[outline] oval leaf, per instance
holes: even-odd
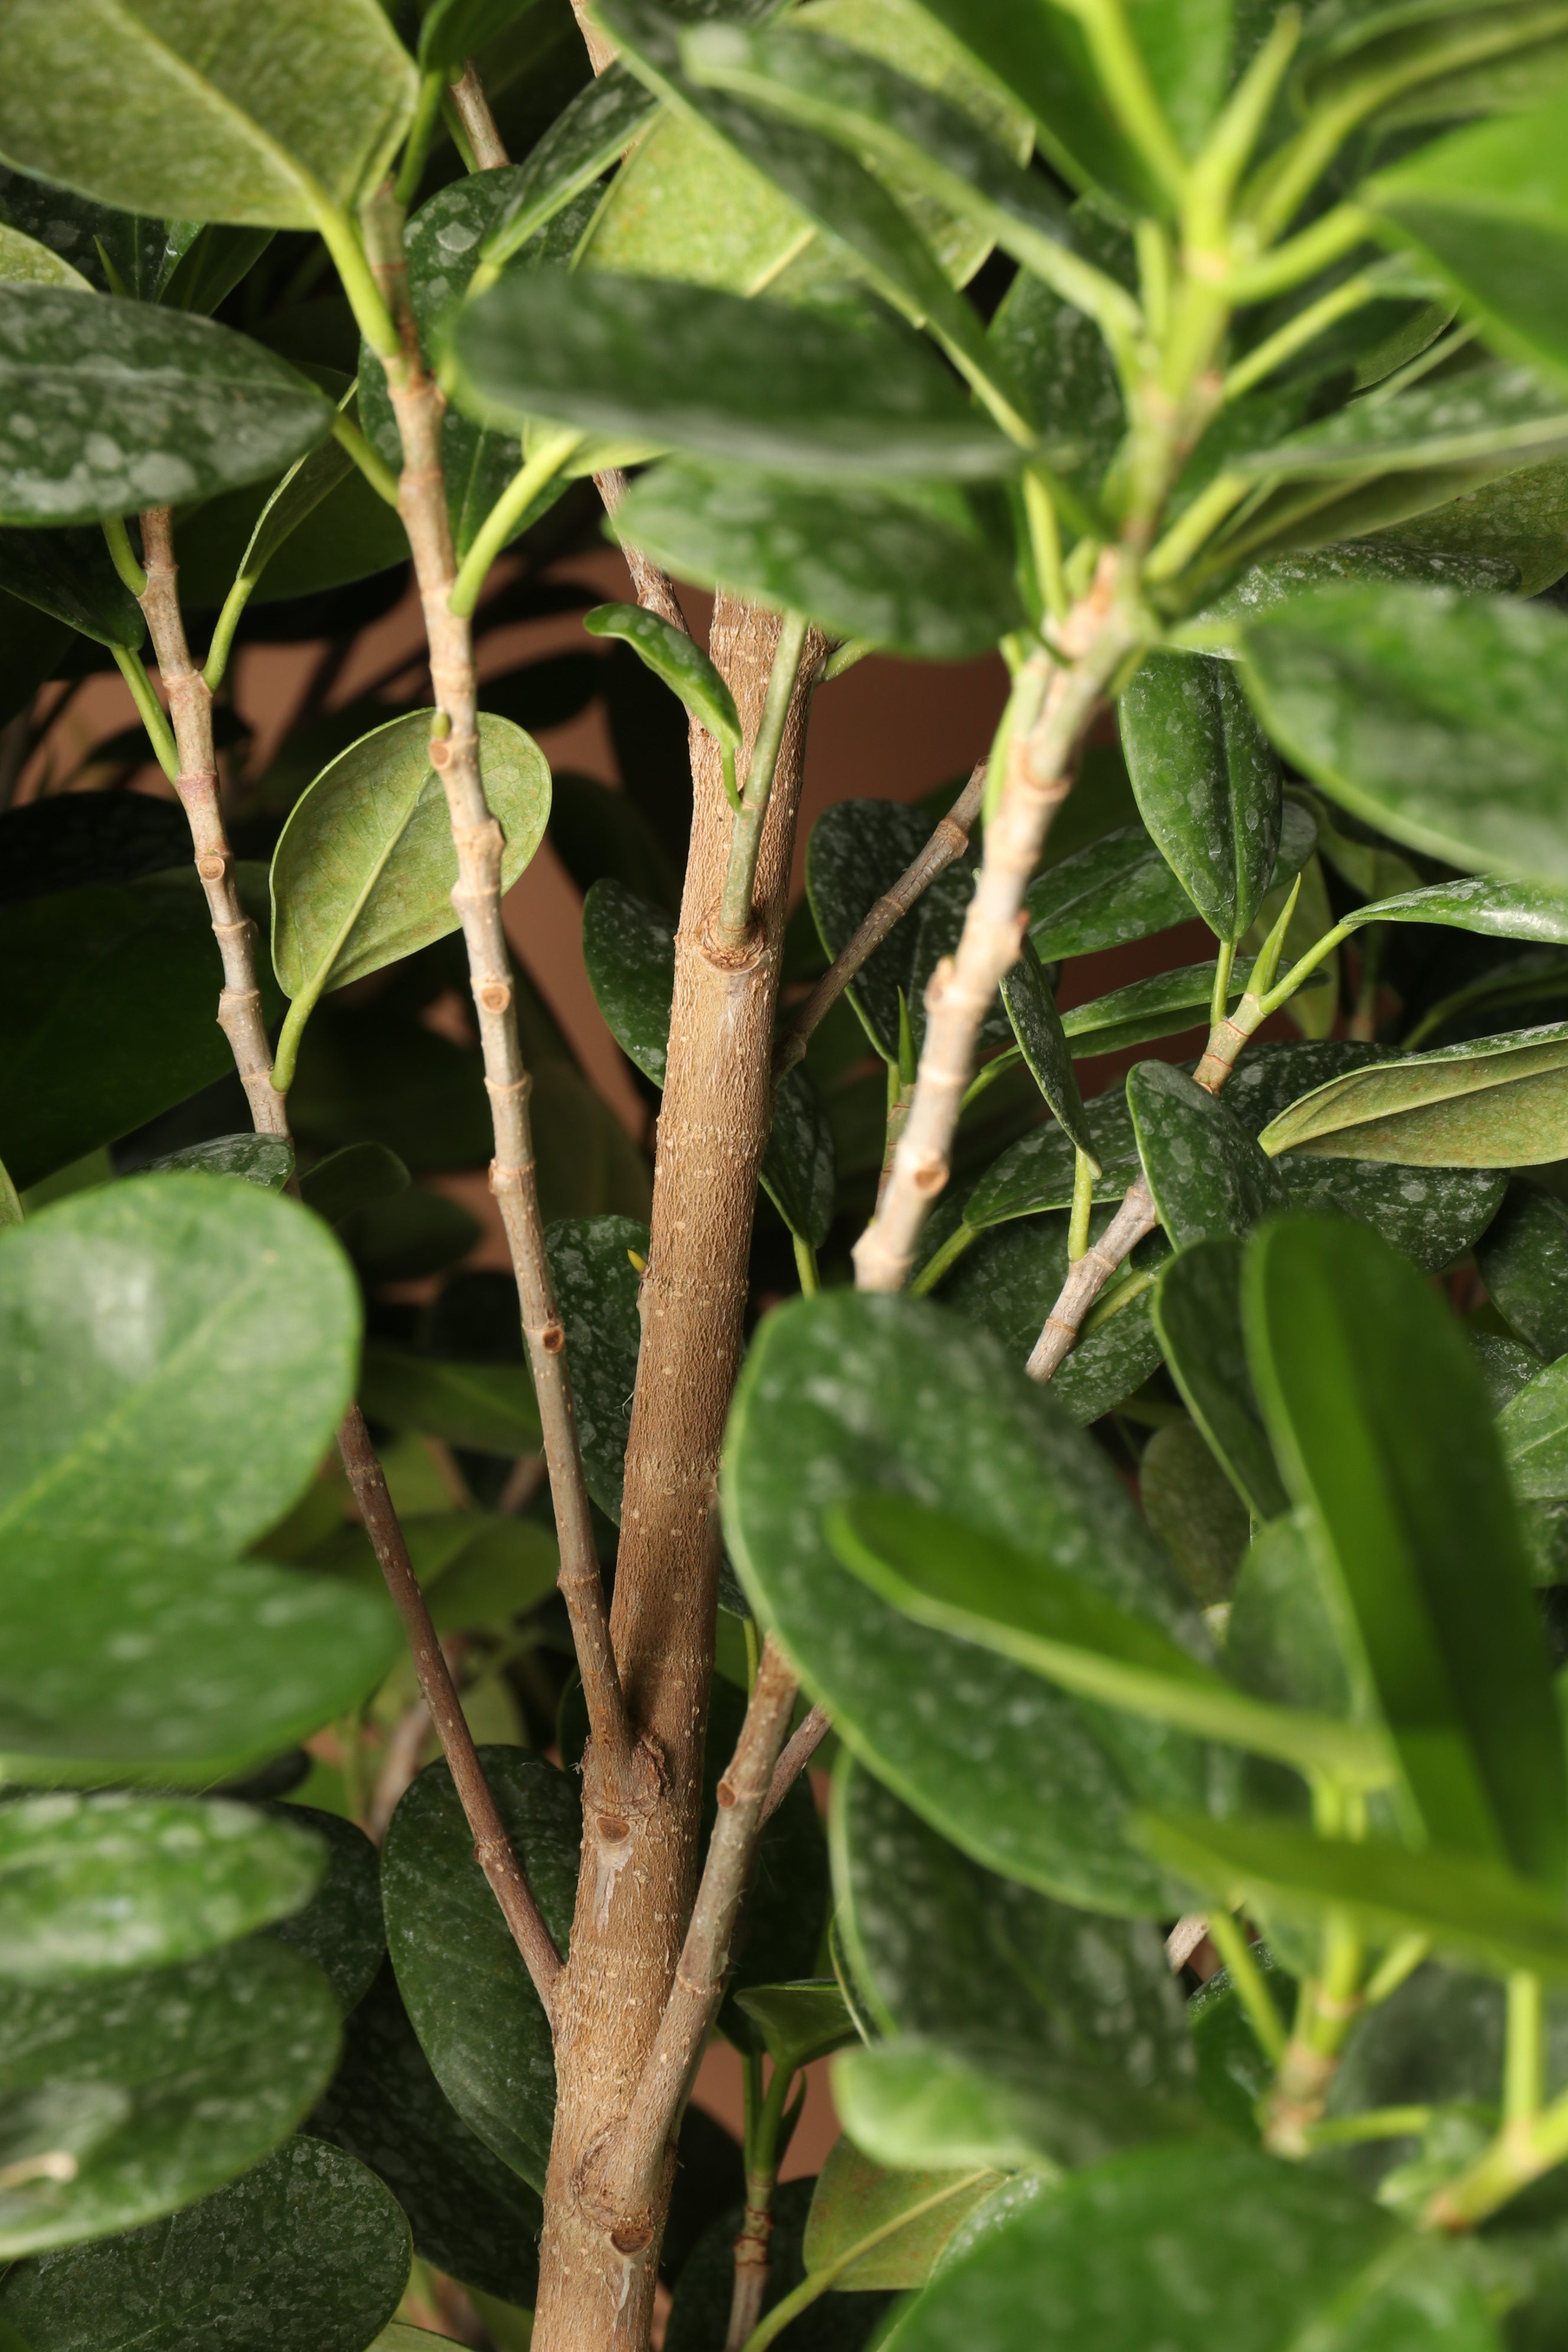
[[[1118,709],[1122,744],[1142,821],[1192,900],[1219,939],[1235,943],[1248,930],[1274,876],[1282,812],[1279,760],[1258,727],[1229,665],[1198,656],[1158,653],[1147,658],[1122,694]]]
[[[1128,1075],[1127,1096],[1142,1165],[1163,1224],[1177,1249],[1211,1237],[1244,1234],[1262,1215],[1287,1203],[1283,1185],[1267,1158],[1220,1099],[1170,1064],[1146,1061]]]
[[[628,644],[647,667],[678,695],[689,712],[728,751],[737,750],[742,739],[741,723],[731,692],[713,663],[688,634],[662,617],[637,605],[614,603],[596,606],[584,616],[583,625],[591,635],[617,638]]]
[[[1510,1168],[1554,1161],[1568,1155],[1568,1024],[1548,1024],[1539,1028],[1473,1040],[1428,1054],[1398,1057],[1331,1080],[1275,1118],[1258,1138],[1263,1151],[1452,1167]]]

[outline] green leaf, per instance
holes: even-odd
[[[1568,880],[1568,861],[1558,816],[1561,733],[1568,696],[1568,622],[1542,606],[1400,585],[1347,584],[1320,586],[1259,612],[1245,625],[1243,677],[1266,728],[1287,755],[1336,800],[1394,837],[1446,860],[1559,884]]]
[[[1220,2341],[1232,2352],[1276,2352],[1307,2340],[1336,2352],[1372,2343],[1411,2352],[1490,2352],[1496,2341],[1487,2306],[1450,2249],[1409,2231],[1332,2170],[1286,2164],[1237,2146],[1148,2149],[1096,2169],[1015,2211],[933,2281],[900,2328],[900,2352],[1062,2352],[1092,2343],[1096,2352],[1140,2352],[1155,2341],[1172,2352],[1195,2352]]]
[[[883,2030],[911,2038],[893,2045],[906,2053],[916,2046],[967,2061],[975,2075],[1018,2085],[1021,2109],[1036,2097],[1031,2158],[1056,2163],[1080,2160],[1086,2139],[1101,2131],[1100,2148],[1118,2143],[1109,2108],[1131,2098],[1142,2119],[1186,2100],[1195,2077],[1181,1995],[1166,1961],[1162,1933],[1151,1921],[1106,1919],[1069,1907],[969,1861],[846,1756],[836,1768],[831,1822],[838,1916],[858,1979]],[[1069,2083],[1097,2121],[1058,2121],[1052,2137],[1037,2137],[1053,2088],[1058,2105]]]
[[[1078,1149],[1092,1154],[1093,1143],[1064,1024],[1031,940],[1026,935],[1022,955],[1001,982],[1001,995],[1019,1049],[1049,1109]]]
[[[1370,478],[1392,471],[1473,466],[1504,458],[1515,464],[1560,453],[1568,440],[1568,399],[1529,368],[1496,363],[1433,383],[1419,383],[1387,399],[1356,401],[1268,446],[1234,457],[1234,469],[1246,477]]]
[[[732,695],[716,667],[688,634],[662,617],[637,605],[614,603],[597,606],[584,616],[583,627],[595,636],[617,638],[628,643],[642,662],[679,697],[689,711],[726,750],[736,751],[742,740],[741,723]]]
[[[149,1162],[145,1173],[195,1173],[248,1181],[274,1193],[285,1191],[295,1166],[293,1148],[288,1138],[247,1132],[220,1137],[182,1148]]]
[[[516,425],[528,415],[544,415],[610,437],[644,441],[820,481],[898,475],[972,478],[1005,473],[1018,461],[1014,446],[966,401],[940,361],[911,331],[869,314],[850,320],[840,314],[595,269],[510,277],[465,310],[453,339],[462,404],[489,423]]]
[[[1299,1517],[1287,1514],[1263,1527],[1250,1546],[1237,1580],[1226,1639],[1226,1667],[1249,1692],[1279,1705],[1309,1707],[1326,1716],[1347,1717],[1356,1711],[1356,1694],[1336,1623],[1332,1591]]]
[[[758,1179],[792,1233],[816,1249],[826,1242],[833,1222],[837,1196],[835,1138],[829,1114],[806,1069],[798,1066],[787,1073],[775,1087],[771,1128]]]
[[[280,836],[272,862],[273,955],[280,983],[295,1003],[290,1021],[300,1022],[324,992],[372,973],[460,928],[451,897],[458,871],[445,792],[429,759],[432,711],[416,709],[371,732],[333,761],[296,804]],[[549,770],[532,738],[505,719],[481,713],[479,725],[486,798],[506,837],[500,875],[503,891],[524,871],[543,836],[549,812]]]
[[[553,2110],[554,2072],[550,2026],[473,1850],[473,1841],[446,1764],[438,1762],[423,1771],[398,1805],[383,1852],[383,1893],[389,1947],[402,1997],[437,2079],[460,2116],[489,2148],[542,2192]],[[582,1825],[579,1796],[565,1774],[512,1748],[480,1748],[486,1777],[558,1950],[565,1954],[574,1899]]]
[[[146,627],[139,606],[114,570],[100,530],[0,530],[0,585],[9,593],[101,644],[135,653],[143,644]],[[104,880],[122,877],[104,875]]]
[[[1525,1969],[1557,1984],[1568,1982],[1568,1940],[1559,1900],[1537,1885],[1477,1856],[1431,1845],[1419,1851],[1377,1840],[1360,1843],[1324,1839],[1276,1817],[1217,1821],[1196,1815],[1143,1817],[1137,1832],[1142,1843],[1190,1883],[1237,1905],[1258,1897],[1292,1917],[1319,1923],[1329,1909],[1342,1910],[1369,1937],[1381,1943],[1417,1933],[1428,1938],[1436,1950],[1500,1975]]]
[[[438,2086],[405,2011],[389,1961],[347,2022],[343,2060],[310,2119],[312,2128],[376,2169],[407,2215],[419,2257],[475,2287],[531,2307],[537,2292],[537,2240],[542,2216],[538,2195],[463,2122]]]
[[[1449,1167],[1508,1168],[1548,1162],[1568,1156],[1568,1024],[1552,1024],[1372,1064],[1321,1085],[1276,1118],[1258,1139],[1264,1151]]]
[[[531,1377],[523,1364],[443,1361],[373,1343],[365,1349],[360,1383],[360,1399],[369,1415],[396,1427],[415,1429],[463,1448],[510,1457],[540,1449],[540,1425]]]
[[[1030,1131],[1003,1153],[981,1177],[963,1208],[965,1221],[977,1230],[1043,1211],[1069,1208],[1073,1199],[1075,1146],[1066,1129],[1054,1123]],[[1125,1090],[1113,1087],[1086,1107],[1093,1154],[1102,1171],[1092,1190],[1096,1203],[1119,1202],[1129,1182],[1140,1172],[1141,1165]]]
[[[1367,184],[1358,194],[1398,236],[1410,242],[1456,289],[1501,347],[1561,376],[1568,367],[1568,348],[1562,321],[1561,290],[1568,281],[1568,179],[1563,145],[1568,113],[1560,102],[1541,111],[1479,123],[1418,151]]]
[[[1127,1077],[1127,1095],[1142,1165],[1163,1223],[1178,1250],[1205,1239],[1244,1234],[1271,1210],[1286,1206],[1286,1193],[1277,1172],[1223,1102],[1171,1064],[1154,1061],[1138,1064]]]
[[[1098,325],[1041,278],[1021,268],[994,314],[987,335],[1009,380],[1018,386],[1021,405],[1046,446],[1061,453],[1058,470],[1091,515],[1126,427],[1125,411],[1114,362]],[[1073,206],[1065,226],[1068,250],[1120,285],[1128,278],[1129,240],[1087,202]]]
[[[398,1196],[409,1188],[409,1171],[400,1159],[384,1145],[368,1142],[347,1146],[320,1160],[301,1176],[300,1189],[306,1204],[331,1224],[339,1225],[370,1203]]]
[[[1229,664],[1189,656],[1155,654],[1146,659],[1121,697],[1119,711],[1121,739],[1141,814],[1153,839],[1196,908],[1221,940],[1238,941],[1251,926],[1274,875],[1282,810],[1279,761],[1258,729]]]
[[[1568,1363],[1559,1361],[1536,1373],[1502,1410],[1497,1420],[1498,1433],[1516,1493],[1530,1498],[1549,1498],[1568,1494]]]
[[[806,893],[822,944],[830,959],[843,951],[876,903],[891,887],[929,843],[931,828],[921,811],[888,800],[857,799],[837,802],[825,811],[812,827],[806,858]],[[874,1047],[886,1061],[896,1064],[900,1056],[900,994],[910,1000],[914,927],[907,919],[872,952],[846,992]]]
[[[514,1619],[537,1606],[553,1591],[560,1568],[556,1541],[542,1527],[502,1515],[480,1523],[443,1575],[432,1600],[432,1617],[438,1632],[479,1631],[510,1632]]]
[[[995,2173],[890,2171],[873,2163],[842,2137],[833,2146],[815,2186],[804,2247],[807,2275],[834,2271],[834,2285],[841,2292],[922,2286],[958,2226],[1001,2182]]]
[[[93,290],[88,280],[58,254],[4,221],[0,221],[0,284],[47,284],[88,293]]]
[[[411,116],[416,89],[414,67],[376,0],[346,0],[325,18],[310,0],[282,0],[216,33],[205,13],[162,0],[17,0],[0,36],[0,155],[26,173],[87,193],[126,212],[157,217],[310,229],[318,226],[322,197],[347,210],[384,175]]]
[[[223,972],[200,880],[189,867],[117,886],[92,886],[5,908],[0,915],[0,1149],[16,1183],[23,1188],[179,1103],[232,1066],[228,1047],[213,1017]],[[257,905],[259,869],[243,865],[237,869],[242,899]],[[279,1001],[266,967],[262,976],[264,1010],[274,1016]]]
[[[830,488],[731,467],[720,471],[689,459],[668,461],[641,477],[617,517],[619,527],[680,574],[703,585],[724,582],[763,601],[806,613],[831,633],[932,660],[959,660],[987,650],[1023,621],[1008,562],[958,488],[836,484]]]
[[[836,1980],[831,1978],[773,1985],[757,1985],[736,1993],[736,2004],[758,2029],[772,2062],[793,2072],[857,2039],[857,2030]]]
[[[1386,1749],[1380,1736],[1254,1701],[1227,1684],[1202,1658],[1195,1635],[1190,1649],[1037,1553],[1027,1555],[941,1512],[898,1496],[862,1494],[835,1505],[826,1517],[826,1535],[837,1558],[883,1599],[923,1624],[996,1650],[1078,1696],[1307,1769],[1332,1771],[1376,1786],[1387,1777]]]
[[[985,1229],[968,1246],[939,1287],[940,1303],[990,1332],[1015,1362],[1026,1360],[1059,1295],[1068,1269],[1069,1216],[1062,1211]],[[1149,1268],[1169,1246],[1158,1233],[1139,1247],[1129,1279],[1105,1295],[1073,1350],[1050,1383],[1052,1396],[1076,1423],[1084,1427],[1139,1388],[1160,1363],[1160,1348],[1150,1319]],[[1091,1217],[1090,1240],[1103,1233],[1112,1211],[1100,1206]]]
[[[353,466],[313,504],[305,494],[337,473],[335,439],[310,453],[292,478],[300,507],[286,532],[268,527],[257,548],[271,547],[248,600],[258,608],[354,583],[409,562],[408,543],[401,519]],[[221,608],[262,527],[273,497],[279,496],[279,520],[287,520],[279,485],[256,485],[220,496],[179,520],[178,545],[182,600],[189,609]],[[325,727],[333,751],[359,730],[350,722],[350,708],[291,731],[268,772],[267,792],[280,806],[290,802],[321,763],[308,754],[313,738]],[[384,716],[385,706],[371,703],[370,716]],[[361,398],[362,422],[368,404]]]
[[[1139,1463],[1139,1493],[1148,1521],[1192,1595],[1205,1609],[1227,1602],[1249,1534],[1249,1516],[1199,1429],[1190,1421],[1177,1420],[1154,1430]]]
[[[59,1794],[22,1797],[0,1809],[0,1977],[29,1985],[59,1984],[190,1959],[299,1908],[311,1896],[325,1860],[307,1833],[229,1801]]]
[[[1131,1914],[1160,1907],[1159,1884],[1120,1843],[1118,1826],[1132,1791],[1154,1781],[1197,1790],[1206,1782],[1202,1754],[1188,1742],[1144,1727],[1126,1741],[1115,1718],[1087,1715],[1009,1661],[968,1650],[958,1680],[951,1642],[900,1617],[837,1564],[821,1528],[826,1509],[870,1483],[941,1500],[974,1528],[1035,1551],[1070,1551],[1092,1591],[1109,1591],[1158,1626],[1188,1627],[1156,1550],[1096,1450],[986,1335],[922,1301],[834,1292],[774,1309],[754,1337],[731,1411],[721,1482],[726,1538],[743,1585],[849,1746],[911,1805],[976,1859],[1068,1899]],[[916,1718],[908,1704],[911,1687],[942,1688],[941,1711]]]
[[[1266,1227],[1250,1245],[1243,1275],[1243,1317],[1253,1378],[1286,1486],[1297,1504],[1311,1512],[1310,1529],[1356,1636],[1400,1761],[1414,1822],[1439,1845],[1514,1867],[1549,1885],[1560,1882],[1568,1855],[1568,1773],[1544,1644],[1503,1462],[1479,1373],[1458,1328],[1419,1275],[1377,1237],[1352,1224],[1300,1217]],[[1473,1570],[1478,1557],[1489,1561],[1484,1588]]]
[[[1026,894],[1032,938],[1042,961],[1049,962],[1127,943],[1191,919],[1194,902],[1143,824],[1134,824],[1107,833],[1035,878]],[[1279,847],[1269,887],[1289,881],[1311,855],[1315,833],[1310,818],[1294,801],[1284,803]]]
[[[534,5],[534,0],[435,0],[420,23],[417,55],[421,70],[453,75],[460,71],[468,57],[506,29]]]
[[[575,96],[539,140],[509,185],[506,201],[481,247],[481,259],[500,265],[577,196],[592,187],[630,145],[658,110],[658,100],[618,59]]]
[[[978,2169],[1037,2171],[1098,2162],[1108,2155],[1156,2139],[1184,2139],[1202,2126],[1201,2110],[1161,2102],[1108,2071],[1068,2058],[997,2045],[988,2064],[979,2053],[910,2038],[843,2053],[833,2068],[834,2102],[848,2133],[878,2162],[900,2168],[945,2164]]]
[[[1500,475],[1446,503],[1393,526],[1392,533],[1404,546],[1458,556],[1487,557],[1514,566],[1516,593],[1531,598],[1556,583],[1568,569],[1568,459],[1555,457]]]
[[[371,2171],[346,2153],[318,2139],[296,2136],[244,2177],[185,2210],[142,2229],[14,2267],[0,2284],[0,2318],[16,2327],[36,2352],[203,2352],[218,2338],[235,2352],[269,2352],[281,2341],[308,2342],[315,2352],[359,2352],[398,2306],[411,2261],[408,2226],[393,2197]]]
[[[1152,1318],[1165,1361],[1190,1412],[1252,1517],[1273,1520],[1289,1507],[1265,1431],[1247,1364],[1239,1304],[1240,1243],[1227,1236],[1204,1240],[1182,1250],[1163,1268],[1154,1295]]]
[[[331,406],[308,379],[261,346],[214,322],[104,297],[86,300],[68,289],[0,286],[0,513],[7,521],[85,522],[154,505],[197,499],[279,471],[323,437],[331,423]]]
[[[646,1077],[663,1088],[675,976],[675,929],[670,916],[617,881],[606,878],[594,884],[585,897],[583,919],[583,952],[590,984],[616,1043]]]
[[[1479,1244],[1476,1256],[1489,1296],[1511,1328],[1549,1360],[1568,1354],[1568,1204],[1522,1185],[1511,1188],[1500,1213]]]
[[[547,1230],[546,1244],[566,1338],[566,1360],[572,1381],[574,1408],[590,1494],[609,1517],[619,1526],[626,1452],[641,1336],[638,1304],[641,1278],[631,1254],[647,1262],[650,1247],[648,1225],[628,1218],[601,1217],[558,1221]]]
[[[1217,963],[1212,961],[1152,975],[1070,1009],[1062,1021],[1075,1059],[1093,1058],[1172,1035],[1207,1031],[1217,976]],[[1252,970],[1252,958],[1235,958],[1226,989],[1227,1009],[1240,1003]],[[1319,982],[1316,973],[1305,984],[1309,991]]]
[[[272,1926],[271,1934],[317,1965],[331,1985],[342,2013],[347,2018],[374,1980],[384,1959],[385,1946],[376,1850],[358,1823],[310,1806],[284,1802],[268,1809],[271,1822],[308,1829],[325,1848],[326,1874],[310,1902]]]
[[[268,1939],[259,1937],[191,1962],[101,1985],[14,1990],[0,2017],[0,2121],[11,2184],[0,2192],[0,2258],[8,2260],[138,2227],[208,2194],[268,2156],[300,2123],[336,2065],[339,2034],[337,2006],[321,1972]],[[47,2170],[29,2160],[55,2157]]]
[[[1490,937],[1524,940],[1538,944],[1568,943],[1568,892],[1529,881],[1502,881],[1485,875],[1443,882],[1373,901],[1341,919],[1344,926],[1352,930],[1369,922],[1430,923]]]
[[[249,1185],[169,1176],[139,1179],[64,1201],[10,1236],[0,1265],[5,1395],[0,1470],[4,1688],[0,1693],[0,1747],[99,1779],[114,1759],[177,1769],[188,1760],[272,1753],[355,1702],[382,1677],[399,1640],[388,1605],[283,1570],[221,1563],[271,1526],[311,1477],[351,1393],[359,1317],[352,1275],[329,1234],[296,1205]],[[242,1367],[247,1402],[243,1426],[234,1421],[232,1380]]]

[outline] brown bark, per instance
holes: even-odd
[[[615,1802],[593,1743],[584,1759],[584,1844],[570,1957],[558,2000],[556,2116],[545,2204],[535,2352],[645,2352],[674,2154],[664,2148],[651,2192],[618,2210],[595,2179],[616,2129],[630,2111],[672,1989],[694,1895],[704,1736],[713,1655],[719,1550],[715,1483],[720,1448],[739,1361],[756,1179],[771,1116],[771,1046],[813,660],[806,658],[785,731],[756,870],[757,936],[740,959],[721,960],[710,944],[730,852],[732,820],[714,743],[693,729],[694,819],[679,926],[667,1081],[658,1128],[650,1255],[642,1287],[643,1333],[628,1449],[612,1630],[624,1695],[645,1773],[629,1803]],[[735,694],[749,744],[761,720],[779,618],[721,594],[715,608],[710,649]]]

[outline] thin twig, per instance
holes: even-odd
[[[205,889],[226,973],[218,1017],[231,1045],[258,1131],[288,1136],[287,1097],[271,1085],[272,1055],[262,1015],[257,972],[255,926],[243,915],[233,883],[234,860],[218,803],[210,690],[190,657],[180,605],[170,512],[160,508],[141,518],[147,583],[141,602],[169,698],[181,768],[175,787],[190,822],[198,870]],[[405,1622],[425,1699],[436,1724],[480,1859],[547,2009],[553,1976],[541,1977],[535,1965],[552,1946],[490,1796],[468,1729],[456,1701],[424,1598],[410,1565],[405,1542],[359,1406],[352,1403],[338,1432],[339,1452],[389,1590]]]
[[[449,96],[474,157],[476,170],[481,172],[504,166],[510,162],[507,150],[500,138],[471,59],[467,61],[461,78],[450,86]]]
[[[965,787],[910,866],[876,902],[796,1013],[791,1025],[780,1036],[774,1055],[774,1076],[781,1077],[804,1058],[812,1034],[870,957],[937,877],[968,849],[970,835],[982,803],[987,770],[984,761],[975,767]]]
[[[666,2142],[683,2106],[720,2006],[731,1963],[732,1937],[764,1822],[775,1768],[796,1695],[795,1677],[769,1635],[764,1642],[755,1683],[732,1758],[719,1785],[717,1817],[670,1992],[627,2114],[615,2135],[595,2190],[616,2219],[617,2244],[647,2224],[651,2237]]]
[[[426,1704],[437,1730],[468,1825],[474,1835],[474,1853],[490,1885],[547,2014],[552,2014],[562,1962],[518,1861],[478,1759],[451,1675],[435,1632],[362,1413],[355,1405],[345,1418],[341,1437],[343,1457],[391,1594],[402,1618]]]
[[[398,331],[401,352],[386,358],[387,383],[405,453],[398,505],[410,541],[426,625],[436,712],[429,757],[446,792],[459,876],[451,896],[462,923],[496,1141],[489,1180],[505,1227],[519,1294],[522,1328],[537,1394],[560,1548],[560,1586],[569,1612],[595,1747],[614,1787],[630,1766],[631,1738],[612,1645],[574,1410],[563,1327],[543,1240],[529,1107],[531,1082],[521,1053],[510,953],[500,912],[503,834],[487,802],[480,771],[477,683],[469,620],[451,611],[448,599],[457,576],[440,449],[443,395],[426,368],[409,299],[400,208],[386,187],[364,215],[372,266]]]
[[[1021,953],[1025,889],[1037,864],[1053,815],[1070,788],[1077,753],[1108,684],[1138,641],[1138,624],[1119,599],[1120,557],[1108,550],[1089,593],[1076,605],[1060,631],[1061,667],[1037,654],[1016,680],[1000,802],[986,829],[984,856],[955,958],[943,958],[926,992],[927,1024],[915,1091],[884,1195],[853,1252],[858,1287],[875,1291],[898,1291],[908,1278],[923,1225],[950,1173],[950,1152],[962,1099],[973,1071],[978,1032],[1002,980]]]
[[[1047,1381],[1076,1344],[1087,1311],[1129,1254],[1158,1223],[1158,1213],[1146,1179],[1141,1174],[1129,1189],[1119,1210],[1103,1234],[1069,1268],[1061,1290],[1025,1367],[1033,1380]]]
[[[689,635],[690,631],[671,579],[662,569],[618,531],[618,536],[638,604]],[[619,507],[627,493],[627,476],[621,469],[605,469],[593,477],[610,521],[615,524]]]
[[[831,1728],[829,1718],[820,1706],[814,1705],[779,1755],[763,1805],[762,1819],[763,1825],[773,1817]]]

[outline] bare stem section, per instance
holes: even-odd
[[[387,188],[365,215],[372,266],[398,331],[400,350],[383,356],[404,454],[398,505],[410,541],[425,620],[437,712],[429,755],[446,793],[459,874],[451,896],[463,929],[496,1142],[489,1180],[503,1221],[517,1281],[523,1333],[537,1392],[561,1553],[560,1584],[570,1615],[593,1735],[604,1768],[614,1780],[629,1766],[630,1743],[592,1529],[561,1321],[543,1241],[529,1108],[531,1081],[521,1054],[510,955],[502,921],[500,879],[504,835],[486,800],[480,767],[477,685],[469,620],[449,609],[456,575],[440,445],[444,395],[426,369],[408,296],[400,208]]]
[[[435,1724],[475,1843],[474,1853],[490,1885],[548,2016],[552,2013],[562,1962],[527,1882],[479,1762],[456,1690],[407,1552],[405,1541],[360,1410],[355,1404],[346,1416],[339,1436],[342,1456],[395,1603],[402,1618],[426,1706]]]
[[[1142,1175],[1134,1181],[1106,1233],[1069,1266],[1066,1281],[1026,1366],[1032,1379],[1047,1381],[1076,1344],[1088,1310],[1133,1248],[1158,1223],[1158,1213],[1145,1179]]]
[[[939,822],[926,845],[891,888],[877,900],[854,934],[811,992],[775,1048],[774,1076],[782,1077],[804,1058],[813,1034],[873,953],[942,872],[968,849],[970,834],[981,809],[987,770],[984,762],[977,766],[950,812]]]
[[[1013,719],[999,805],[986,830],[984,857],[956,955],[940,963],[926,993],[927,1025],[915,1091],[879,1210],[853,1251],[859,1288],[895,1291],[906,1283],[924,1222],[948,1179],[952,1142],[963,1094],[972,1075],[978,1031],[1001,981],[1021,953],[1024,895],[1057,809],[1070,787],[1076,753],[1108,683],[1139,640],[1134,616],[1119,601],[1120,556],[1112,550],[1103,556],[1093,586],[1063,624],[1058,665],[1042,653],[1033,658],[1014,687]]]
[[[831,1728],[829,1718],[820,1706],[814,1705],[780,1753],[763,1808],[763,1818],[764,1824],[778,1809]]]
[[[622,536],[621,544],[638,604],[689,635],[690,631],[669,576],[645,553]],[[613,524],[628,488],[626,473],[618,469],[605,469],[593,477],[607,515]]]

